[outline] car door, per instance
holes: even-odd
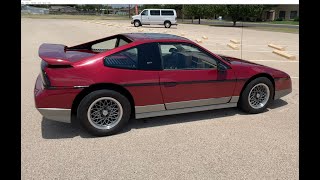
[[[161,24],[164,22],[161,22],[160,10],[150,10],[150,14],[149,18],[150,24]]]
[[[130,93],[132,95],[135,106],[135,113],[138,114],[147,112],[162,111],[166,109],[164,105],[160,87],[159,77],[159,73],[162,69],[160,55],[157,43],[147,43],[145,44],[141,44],[121,51],[113,54],[109,56],[105,57],[104,62],[105,66],[110,67],[106,70],[108,71],[108,75],[104,77],[104,81],[111,83],[119,84],[126,88]]]
[[[141,14],[141,23],[144,24],[150,24],[149,19],[149,10],[144,10]]]
[[[228,103],[231,99],[235,86],[235,76],[232,69],[215,57],[201,48],[195,45],[187,43],[160,43],[159,46],[163,64],[163,71],[160,72],[160,86],[165,106],[167,110],[183,108],[208,105]],[[218,71],[218,66],[224,67],[225,71]]]

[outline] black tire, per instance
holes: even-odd
[[[77,117],[83,127],[91,134],[95,136],[106,136],[115,134],[121,130],[127,123],[130,118],[131,110],[131,106],[129,100],[123,95],[115,91],[111,90],[98,90],[90,93],[83,98],[80,103],[78,107],[77,113]],[[110,128],[111,129],[100,129],[93,126],[88,118],[88,110],[91,104],[98,99],[105,97],[112,98],[119,102],[122,108],[122,117],[115,126]]]
[[[238,104],[239,108],[243,110],[245,112],[253,114],[260,113],[264,111],[272,100],[274,95],[274,87],[272,83],[268,78],[264,77],[258,77],[247,84],[240,97]],[[261,107],[259,107],[253,108],[250,104],[248,99],[251,89],[257,85],[259,84],[266,85],[269,89],[269,95],[268,99],[265,104]]]
[[[141,26],[141,24],[139,20],[135,20],[134,22],[134,26],[137,27]]]
[[[171,22],[169,21],[165,21],[164,24],[165,28],[170,28],[171,26]]]

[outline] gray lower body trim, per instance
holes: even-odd
[[[157,111],[161,111],[166,110],[164,104],[158,104],[154,105],[140,106],[135,106],[135,112],[138,113],[152,112]]]
[[[136,119],[146,118],[151,117],[168,115],[177,114],[187,113],[191,112],[204,111],[209,110],[226,108],[235,107],[237,106],[237,103],[224,103],[226,104],[221,104],[211,105],[205,106],[193,107],[178,109],[161,111],[153,112],[148,112],[136,114]]]
[[[50,120],[58,121],[67,123],[71,123],[71,109],[53,108],[37,108],[38,110],[42,115],[44,117]]]
[[[275,91],[274,100],[278,99],[291,93],[292,92],[292,88],[283,90]]]
[[[165,105],[166,109],[170,110],[173,109],[177,109],[191,107],[204,106],[217,104],[221,104],[226,103],[230,101],[231,97],[220,97],[222,98],[217,98],[203,99],[197,100],[183,101],[179,102],[165,103]]]
[[[232,96],[231,101],[230,99],[230,103],[237,103],[239,100],[239,96]]]

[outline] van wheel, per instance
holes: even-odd
[[[169,21],[168,21],[164,22],[165,29],[166,28],[170,28],[171,26],[171,22]]]
[[[115,91],[111,90],[98,90],[90,93],[82,99],[79,105],[77,112],[77,116],[81,123],[84,128],[91,134],[97,136],[105,136],[115,134],[121,130],[127,123],[130,118],[131,110],[130,102],[126,97],[119,93]]]
[[[137,27],[141,26],[140,25],[140,21],[136,20],[134,22],[134,26]]]

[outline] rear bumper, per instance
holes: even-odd
[[[71,123],[71,109],[53,108],[37,108],[37,109],[43,117],[48,118],[46,119],[62,122],[67,123]]]
[[[67,88],[63,89],[48,89],[44,88],[43,84],[42,79],[39,75],[36,81],[35,87],[34,90],[34,96],[35,106],[42,116],[48,119],[63,122],[70,123],[71,121],[71,112],[72,104],[76,96],[80,93],[82,89]]]

